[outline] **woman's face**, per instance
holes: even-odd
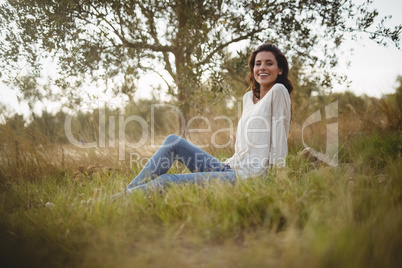
[[[254,78],[260,85],[260,90],[269,90],[276,82],[278,75],[282,75],[282,70],[278,66],[275,56],[272,52],[262,51],[257,54],[255,60],[254,69],[253,67]]]

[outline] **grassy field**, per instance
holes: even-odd
[[[349,92],[295,100],[289,139],[289,152],[286,169],[269,174],[268,178],[256,178],[238,182],[234,185],[214,182],[203,185],[174,185],[162,192],[137,193],[115,200],[108,198],[123,189],[140,170],[142,163],[129,161],[127,149],[125,162],[117,159],[117,147],[78,149],[67,142],[64,128],[65,114],[60,112],[55,115],[47,113],[37,116],[29,123],[20,116],[15,116],[0,126],[0,267],[402,267],[402,136],[401,132],[402,112],[402,86],[395,94],[379,99],[355,96]],[[339,165],[333,168],[299,152],[304,148],[303,139],[317,151],[325,152],[328,123],[339,123]],[[72,126],[75,137],[95,141],[99,134],[99,110],[88,114],[78,113]],[[339,117],[322,121],[303,130],[303,124],[310,115],[338,99]],[[150,100],[115,111],[105,111],[107,120],[121,116],[138,115],[148,120]],[[174,132],[177,121],[169,113],[159,112],[154,130],[163,136]],[[235,124],[239,110],[214,105],[209,112],[211,123],[215,115],[228,115]],[[212,147],[205,149],[220,159],[232,156],[232,146],[223,149]],[[138,125],[132,124],[125,129],[131,141],[138,141]],[[133,152],[146,158],[156,149],[146,144]],[[228,140],[228,133],[222,133],[215,137],[218,144],[225,144]],[[211,135],[203,133],[196,138],[203,145],[210,141]],[[212,131],[228,127],[219,121],[212,125]],[[170,172],[186,172],[182,166],[176,166]],[[105,132],[110,134],[110,122],[105,121]],[[96,199],[90,204],[80,202],[90,198]],[[194,128],[206,129],[204,125],[195,124]],[[56,207],[46,207],[46,202],[52,202]]]
[[[341,144],[338,167],[331,167],[299,155],[296,150],[290,152],[286,170],[274,173],[267,179],[257,178],[239,182],[235,185],[220,183],[211,183],[203,186],[197,185],[172,186],[163,193],[139,193],[113,201],[102,199],[84,205],[80,201],[90,198],[105,198],[120,191],[139,170],[134,169],[132,174],[111,171],[94,173],[91,179],[79,184],[70,171],[58,176],[49,176],[36,180],[15,179],[2,182],[0,193],[0,267],[402,267],[402,161],[401,154],[402,137],[400,133],[390,131],[356,135]],[[45,206],[49,200],[57,206],[52,209]]]

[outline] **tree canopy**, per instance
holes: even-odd
[[[123,93],[131,96],[135,91],[135,81],[144,71],[155,70],[155,65],[161,65],[170,75],[175,84],[169,84],[169,92],[176,97],[185,115],[191,106],[194,89],[201,86],[207,75],[221,70],[225,52],[230,45],[244,40],[256,44],[268,42],[276,43],[290,59],[295,56],[303,66],[320,67],[337,65],[336,48],[342,43],[344,34],[365,32],[375,41],[385,45],[390,42],[399,47],[402,25],[391,29],[384,26],[387,16],[377,25],[373,25],[378,18],[378,12],[370,8],[372,0],[365,1],[359,6],[351,0],[252,0],[240,1],[210,0],[71,0],[8,0],[0,7],[0,76],[10,84],[17,82],[27,98],[41,95],[33,93],[35,86],[35,78],[40,77],[43,59],[51,57],[57,60],[60,77],[55,83],[67,94],[69,89],[80,84],[83,76],[107,81],[116,77],[121,80],[120,86],[113,85],[115,94]],[[15,71],[21,69],[21,62],[25,62],[29,70],[29,78],[21,78]]]

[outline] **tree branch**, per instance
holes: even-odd
[[[150,30],[149,32],[157,46],[161,46],[161,44],[157,35],[154,18],[154,12],[145,8],[139,1],[139,5],[143,13],[146,17],[148,19]],[[161,51],[163,54],[164,61],[166,65],[165,64],[165,68],[172,77],[174,78],[176,75],[173,70],[169,59],[168,51]],[[172,46],[172,50],[174,50],[173,48]]]
[[[143,67],[143,69],[152,71],[161,77],[164,82],[165,82],[168,87],[168,89],[169,91],[173,89],[172,88],[171,86],[163,76],[164,75],[162,75],[154,69],[149,67]]]
[[[124,46],[136,49],[140,48],[143,49],[147,49],[151,50],[155,52],[174,52],[174,49],[170,46],[160,45],[156,45],[148,44],[141,42],[131,42],[127,40],[123,37],[122,41]]]
[[[217,47],[209,54],[208,54],[204,60],[197,63],[196,66],[197,67],[198,67],[206,63],[219,51],[231,44],[239,41],[244,40],[262,31],[264,29],[254,29],[254,30],[245,35],[240,36],[227,42],[222,44]]]

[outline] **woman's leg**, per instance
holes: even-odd
[[[176,159],[187,167],[191,172],[220,172],[225,170],[225,165],[217,159],[191,143],[184,139],[176,135],[169,135],[161,146],[150,159],[138,175],[131,182],[125,189],[130,189],[149,182],[149,179],[154,179],[166,173],[173,164]]]
[[[227,167],[220,172],[204,172],[181,174],[164,174],[153,180],[148,183],[137,186],[134,188],[127,190],[127,193],[131,193],[131,192],[140,190],[145,191],[149,189],[161,189],[167,186],[172,183],[178,184],[191,183],[203,183],[209,181],[214,181],[218,180],[225,181],[232,183],[232,184],[236,182],[236,175],[235,171],[231,170],[231,169]]]

